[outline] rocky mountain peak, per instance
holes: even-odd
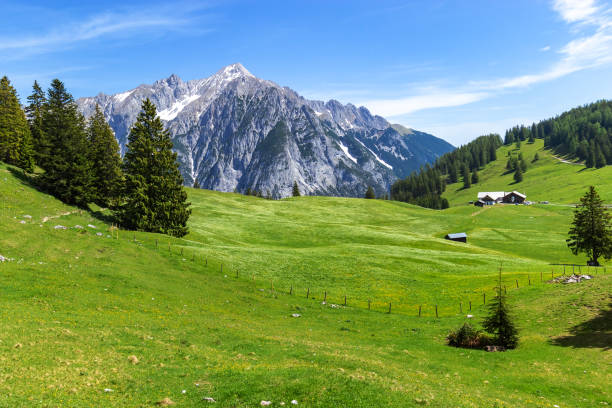
[[[94,113],[96,104],[100,105],[124,153],[130,128],[136,119],[143,99],[148,98],[156,105],[160,117],[171,134],[185,184],[191,185],[196,181],[204,188],[225,191],[255,190],[274,197],[290,196],[293,183],[297,182],[301,191],[310,194],[348,196],[362,196],[369,185],[374,187],[378,196],[388,192],[390,184],[454,148],[450,144],[425,133],[394,127],[382,117],[372,115],[366,108],[331,100],[327,102],[307,100],[288,88],[283,88],[273,82],[256,78],[240,62],[224,67],[208,78],[185,81],[174,74],[151,85],[142,85],[129,91],[110,96],[102,95],[77,100],[78,106],[86,117]]]

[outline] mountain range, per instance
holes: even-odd
[[[227,66],[208,78],[198,80],[184,81],[176,75],[114,95],[101,94],[76,100],[79,108],[87,118],[93,113],[97,104],[101,107],[124,153],[130,128],[135,121],[144,99],[148,98],[158,107],[158,113],[171,135],[185,184],[192,185],[197,181],[200,187],[214,190],[244,192],[249,188],[277,198],[290,195],[295,180],[305,195],[362,196],[368,186],[372,186],[378,195],[388,192],[390,184],[455,148],[443,140],[426,133],[391,124],[382,117],[373,115],[366,108],[331,100],[327,102],[306,99],[290,89],[256,77],[238,63]]]

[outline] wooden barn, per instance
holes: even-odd
[[[461,233],[451,233],[446,235],[445,238],[445,239],[459,242],[463,242],[466,243],[467,241],[467,234],[463,232]]]

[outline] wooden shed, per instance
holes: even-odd
[[[451,233],[446,235],[445,238],[445,239],[459,242],[463,242],[466,243],[467,241],[467,234],[463,232],[461,233]]]

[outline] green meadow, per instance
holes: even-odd
[[[155,234],[115,230],[105,211],[78,211],[35,189],[28,178],[9,166],[0,165],[0,254],[12,260],[0,264],[0,407],[154,407],[168,397],[176,406],[254,407],[267,400],[275,406],[334,407],[600,407],[612,404],[612,264],[594,271],[594,279],[571,286],[547,283],[564,271],[559,263],[585,263],[585,257],[572,255],[564,244],[573,208],[588,184],[595,183],[606,201],[612,199],[610,168],[582,171],[582,166],[558,162],[538,145],[522,145],[526,159],[538,148],[541,160],[531,165],[522,184],[511,186],[512,175],[503,175],[504,158],[480,172],[482,182],[467,190],[446,189],[453,208],[439,212],[391,201],[318,197],[301,197],[275,201],[189,188],[193,211],[189,234],[183,240]],[[468,320],[478,325],[487,312],[482,303],[490,298],[500,266],[521,335],[519,348],[502,354],[446,347],[445,334]],[[476,207],[465,205],[478,191],[517,189],[534,201],[549,200],[551,205]],[[448,232],[468,232],[468,244],[445,241]]]

